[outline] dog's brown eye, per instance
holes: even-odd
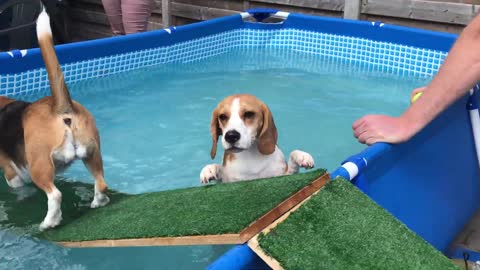
[[[244,117],[247,118],[253,118],[255,115],[255,113],[251,111],[248,111],[244,113]]]
[[[71,124],[71,118],[65,118],[63,119],[65,124],[68,126],[72,125]]]
[[[225,114],[221,114],[220,116],[219,114],[219,119],[222,121],[228,120],[226,119],[228,118]]]

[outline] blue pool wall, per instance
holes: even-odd
[[[58,55],[68,84],[87,79],[97,78],[153,65],[196,61],[240,48],[275,47],[295,51],[315,54],[321,57],[330,58],[362,68],[400,76],[430,77],[435,74],[456,38],[456,35],[384,24],[377,22],[355,21],[294,14],[290,14],[283,23],[269,24],[245,22],[239,14],[179,27],[131,35],[57,46]],[[444,253],[452,240],[461,230],[478,207],[478,167],[465,98],[457,102],[408,143],[393,146],[384,144],[374,145],[361,153],[373,157],[372,160],[354,183],[363,183],[365,192],[423,238]],[[48,89],[48,81],[38,49],[0,53],[0,95],[23,95]]]
[[[431,31],[417,30],[406,44],[395,43],[406,29],[381,24],[357,21],[344,21],[336,19],[291,14],[283,24],[262,24],[243,21],[239,14],[184,26],[118,37],[107,38],[57,46],[58,57],[63,69],[67,84],[89,79],[98,78],[141,68],[169,63],[182,63],[192,61],[197,61],[235,49],[280,48],[296,52],[309,53],[325,58],[337,60],[342,64],[354,65],[358,69],[400,75],[427,77],[435,73],[446,54],[446,50],[454,40],[454,35],[436,33]],[[23,51],[14,51],[7,53],[0,53],[0,95],[23,95],[48,90],[48,81],[39,50],[31,49]],[[415,47],[421,40],[421,35],[429,35],[424,47]],[[390,35],[380,34],[391,31]]]
[[[390,151],[380,157],[362,173],[366,184],[367,194],[378,203],[393,214],[410,228],[442,252],[447,252],[450,245],[457,235],[468,222],[478,208],[480,200],[480,193],[478,164],[468,112],[466,108],[467,98],[463,98],[448,109],[421,132],[407,143],[393,146]]]

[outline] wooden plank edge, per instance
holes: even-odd
[[[103,240],[80,241],[74,242],[55,242],[59,245],[70,248],[81,248],[104,247],[129,247],[152,246],[171,246],[194,245],[215,245],[238,244],[243,243],[240,238],[240,234],[223,234],[221,235],[206,235],[192,236],[170,237],[139,238],[129,239]]]
[[[240,11],[229,10],[204,6],[199,6],[180,3],[173,2],[171,5],[171,16],[182,17],[197,20],[207,20],[220,17],[227,16],[240,13]]]
[[[279,224],[288,218],[289,215],[295,211],[300,207],[314,195],[322,190],[318,190],[309,196],[304,200],[288,211],[283,215],[265,228],[248,241],[247,245],[251,248],[253,252],[257,254],[268,266],[275,270],[279,270],[283,269],[279,262],[274,258],[266,254],[260,246],[258,240],[259,234],[262,233],[266,234],[268,233]]]
[[[343,11],[344,7],[344,1],[340,0],[319,1],[317,0],[305,0],[301,1],[289,0],[254,0],[250,2],[256,2],[264,4],[266,3],[273,4],[296,7],[311,9],[315,9],[331,11]]]
[[[394,0],[370,0],[368,1],[363,1],[361,11],[362,14],[400,18],[412,20],[418,20],[430,22],[464,25],[468,24],[476,15],[475,11],[480,5],[476,4],[470,4],[447,2],[443,2],[419,0],[406,0],[402,2]]]
[[[279,262],[275,259],[266,254],[260,247],[258,241],[258,236],[253,237],[248,243],[248,245],[252,251],[258,255],[268,266],[274,270],[283,270],[283,268]]]
[[[256,235],[283,215],[292,209],[296,206],[301,204],[302,202],[320,189],[327,183],[330,178],[330,174],[325,173],[297,192],[288,198],[271,210],[255,221],[246,228],[240,232],[240,237],[242,242],[246,242]]]

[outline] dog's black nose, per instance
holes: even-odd
[[[228,143],[233,144],[239,140],[240,138],[240,133],[235,130],[229,130],[225,135],[225,139]]]

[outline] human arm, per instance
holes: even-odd
[[[480,79],[480,16],[477,16],[462,32],[453,46],[437,74],[430,83],[425,88],[421,97],[414,103],[399,117],[393,117],[382,115],[368,115],[361,118],[354,123],[352,127],[356,138],[362,143],[370,145],[376,142],[401,143],[408,140],[422,129],[451,104],[459,98],[467,93]]]

